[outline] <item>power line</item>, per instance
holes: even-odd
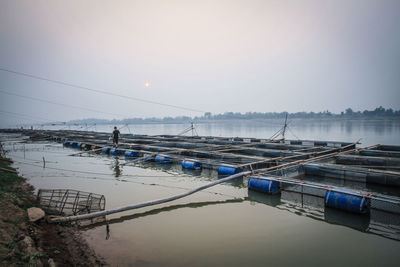
[[[56,102],[45,99],[28,96],[26,96],[18,94],[5,91],[0,89],[0,93],[19,97],[36,101],[53,104],[56,105],[77,109],[89,111],[99,113],[110,115],[125,117],[129,117],[126,115],[115,113],[111,113],[93,109],[83,107]]]
[[[1,110],[0,109],[0,113],[4,113],[9,114],[15,116],[17,116],[27,118],[35,119],[37,121],[47,122],[46,123],[53,121],[45,118],[33,116],[25,114],[18,113],[12,112]]]
[[[159,102],[128,96],[109,92],[84,86],[74,84],[66,82],[56,80],[43,77],[26,73],[8,69],[0,67],[0,70],[6,72],[35,79],[49,82],[75,88],[98,93],[126,99],[148,103],[153,104],[170,107],[178,109],[184,110],[201,113],[204,113],[205,111],[189,108],[175,105],[167,104]]]

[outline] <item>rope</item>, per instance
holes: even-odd
[[[300,140],[300,138],[295,135],[291,129],[291,127],[287,127],[287,128],[296,139],[297,137],[297,140]]]

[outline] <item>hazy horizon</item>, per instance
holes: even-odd
[[[370,110],[380,106],[400,110],[400,34],[398,30],[400,1],[357,0],[347,1],[319,1],[315,0],[289,1],[69,1],[22,1],[5,0],[0,3],[0,69],[0,127],[24,123],[48,121],[65,121],[87,118],[119,119],[132,117],[201,116],[205,112],[219,113],[230,112],[318,112],[327,110],[337,114],[349,107],[355,110]],[[52,80],[60,83],[31,78],[26,75]],[[9,71],[28,74],[20,75]]]

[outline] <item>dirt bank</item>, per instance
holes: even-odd
[[[91,250],[81,236],[77,228],[73,226],[47,223],[45,218],[33,223],[29,222],[26,209],[37,206],[33,192],[33,187],[26,183],[25,179],[17,175],[14,169],[10,167],[11,161],[4,158],[0,158],[0,266],[104,266],[105,262]]]

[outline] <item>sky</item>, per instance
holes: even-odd
[[[132,117],[197,116],[209,111],[214,114],[228,112],[270,112],[329,111],[339,113],[349,107],[355,110],[374,109],[379,106],[400,110],[400,0],[380,0],[289,0],[169,1],[165,0],[125,1],[1,0],[0,6],[0,127],[33,122],[64,121],[87,118],[119,119]]]

